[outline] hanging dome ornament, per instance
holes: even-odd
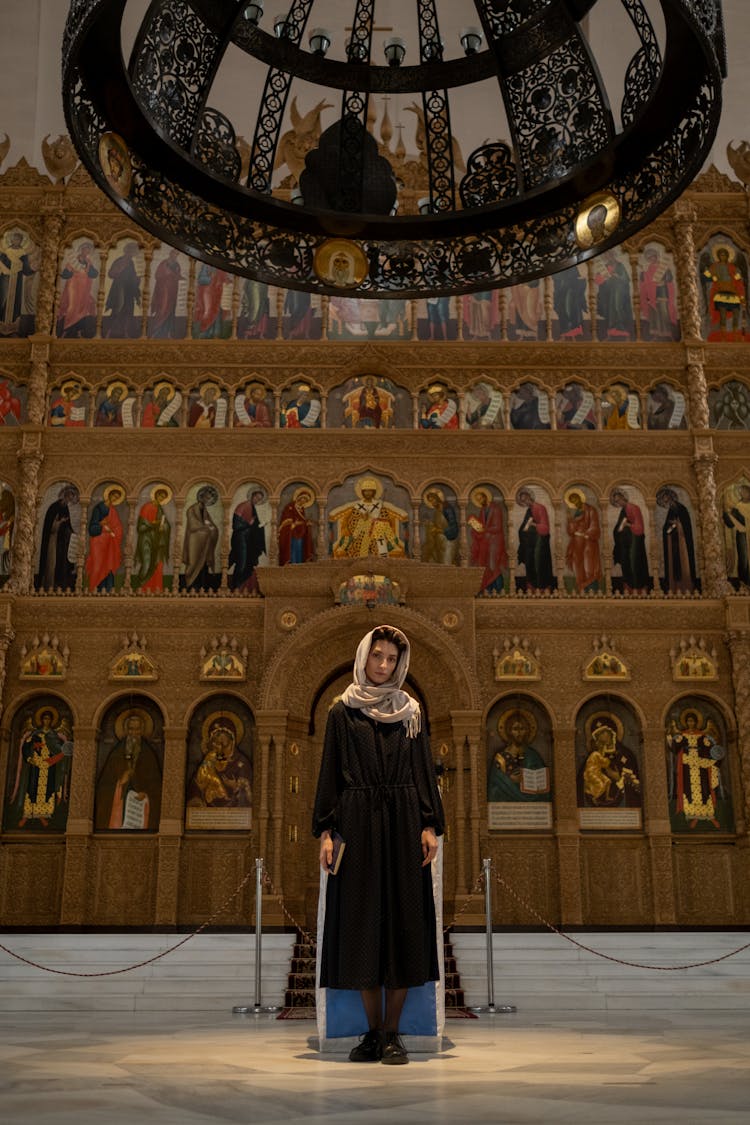
[[[719,122],[725,54],[720,0],[647,0],[661,17],[657,36],[644,0],[619,0],[624,49],[618,121],[585,30],[598,19],[612,19],[612,0],[452,0],[447,20],[462,28],[447,46],[439,28],[437,0],[415,0],[414,9],[396,0],[289,1],[288,12],[270,19],[262,3],[245,0],[150,0],[125,66],[122,23],[128,0],[72,0],[63,43],[63,92],[68,131],[86,169],[115,203],[151,234],[223,270],[271,284],[331,295],[353,287],[361,297],[410,297],[469,292],[509,286],[568,268],[619,243],[651,222],[689,185],[709,154]],[[330,241],[350,243],[356,284],[341,284],[345,270],[333,268]],[[401,122],[394,150],[392,114],[414,113],[416,154],[407,155]],[[484,130],[482,118],[497,132],[469,150],[453,129]],[[376,15],[398,32],[376,45]],[[376,100],[386,106],[378,140],[374,133]],[[237,134],[249,114],[252,143]],[[304,106],[315,86],[318,105]]]

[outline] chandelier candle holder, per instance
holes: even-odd
[[[421,296],[466,293],[518,284],[571,267],[619,243],[651,222],[690,184],[708,156],[719,123],[725,51],[720,0],[620,0],[624,55],[618,89],[595,56],[587,34],[602,0],[451,0],[451,34],[441,34],[436,0],[416,0],[413,9],[395,0],[290,0],[288,12],[273,16],[249,0],[151,0],[126,57],[128,0],[71,0],[63,46],[63,92],[68,131],[90,175],[120,208],[151,234],[215,267],[271,284],[320,293],[356,292],[361,297]],[[401,112],[415,116],[417,154],[406,153]],[[391,150],[391,111],[397,115],[398,144]],[[312,92],[320,104],[305,113],[298,108]],[[378,106],[385,106],[378,140],[374,132]],[[459,142],[453,125],[458,121],[470,137]],[[243,176],[240,144],[251,150]],[[235,94],[246,77],[246,94]]]

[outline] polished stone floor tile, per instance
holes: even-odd
[[[0,1113],[7,1125],[246,1125],[330,1125],[334,1123],[365,1125],[496,1123],[503,1125],[720,1125],[746,1125],[750,1103],[750,1013],[735,1010],[556,1014],[546,1019],[537,1012],[449,1022],[442,1053],[414,1055],[408,1067],[351,1064],[342,1056],[318,1054],[313,1022],[275,1020],[267,1016],[106,1013],[0,1013]]]

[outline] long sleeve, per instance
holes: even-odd
[[[340,771],[339,767],[341,739],[345,738],[341,708],[334,706],[329,712],[327,722],[320,770],[318,780],[312,822],[312,834],[318,838],[324,830],[336,828],[336,817],[338,804]]]
[[[445,826],[443,805],[438,788],[434,764],[431,756],[429,739],[424,729],[413,742],[413,768],[414,780],[419,796],[422,828],[432,827],[438,836],[444,833]]]

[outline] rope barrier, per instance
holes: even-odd
[[[545,918],[504,879],[495,871],[495,880],[516,902],[542,925],[562,939],[584,951],[605,960],[628,967],[656,971],[681,971],[695,969],[719,963],[736,956],[750,948],[750,942],[722,955],[701,961],[678,965],[662,966],[630,961],[596,950],[561,930]],[[0,942],[0,949],[14,959],[39,970],[57,975],[81,978],[105,977],[123,974],[156,962],[172,954],[206,930],[228,907],[243,890],[254,874],[251,869],[222,904],[205,922],[170,948],[144,960],[122,968],[96,972],[81,972],[48,967],[25,957]],[[301,935],[305,943],[315,945],[316,939],[306,927],[298,922],[287,908],[281,893],[277,890],[268,872],[264,867],[262,879],[263,884],[276,899],[286,919]],[[456,927],[459,919],[471,904],[471,898],[478,892],[484,881],[485,875],[484,870],[478,876],[463,906],[454,916],[453,921],[443,927],[444,937]]]
[[[552,923],[547,920],[529,903],[518,895],[515,891],[499,874],[495,873],[496,880],[511,896],[521,906],[544,926],[564,940],[593,955],[624,966],[655,971],[681,971],[699,968],[718,963],[736,956],[750,948],[750,941],[737,949],[716,957],[701,961],[679,965],[661,966],[629,961],[605,953],[588,946],[562,931]]]

